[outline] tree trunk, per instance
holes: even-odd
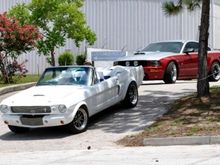
[[[6,55],[0,54],[0,69],[2,76],[2,78],[5,84],[9,84],[10,82],[10,81],[7,69],[6,69],[8,61],[7,62],[8,59],[6,53],[4,54]]]
[[[54,66],[55,66],[55,53],[53,48],[51,51],[51,65]]]
[[[202,3],[202,7],[201,24],[200,28],[199,45],[199,51],[198,74],[199,75],[197,83],[197,91],[198,97],[209,97],[210,93],[209,92],[209,85],[207,69],[207,51],[208,43],[209,31],[208,33],[209,26],[209,22],[210,4],[210,0],[203,0]]]
[[[11,83],[10,82],[7,70],[6,71],[4,64],[1,68],[1,71],[4,83],[7,84]]]

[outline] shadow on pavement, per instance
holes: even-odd
[[[101,129],[105,132],[114,133],[121,133],[132,132],[134,133],[142,130],[147,126],[151,125],[155,120],[157,118],[161,116],[167,111],[169,107],[171,102],[175,99],[181,96],[183,96],[183,93],[176,93],[161,91],[144,91],[148,93],[149,94],[145,95],[139,96],[139,101],[138,105],[134,108],[130,109],[125,109],[120,105],[115,106],[104,111],[93,117],[89,128],[90,130],[95,129]],[[184,93],[190,93],[193,91],[186,89]]]
[[[8,129],[8,132],[0,136],[0,140],[10,141],[14,141],[31,140],[36,140],[53,139],[57,139],[64,138],[68,136],[70,136],[70,134],[69,134],[65,131],[63,127],[52,127],[48,128],[40,128],[32,129],[28,132],[23,134],[15,134],[9,131]]]
[[[107,133],[113,133],[118,134],[132,132],[130,133],[135,133],[142,130],[147,126],[151,125],[156,119],[164,114],[167,110],[171,102],[177,98],[184,95],[188,93],[192,93],[192,89],[185,89],[180,93],[172,91],[172,87],[167,91],[160,90],[154,91],[156,90],[150,90],[150,86],[146,91],[146,87],[142,92],[144,93],[139,96],[139,102],[136,107],[131,109],[127,109],[123,108],[123,105],[119,104],[107,109],[104,111],[90,118],[89,126],[87,131],[97,130],[101,130]],[[6,133],[0,136],[0,140],[10,141],[17,140],[32,140],[55,139],[59,139],[64,138],[72,135],[68,133],[63,127],[55,127],[51,128],[32,129],[30,132],[23,134],[14,134],[9,131]]]

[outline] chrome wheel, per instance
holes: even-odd
[[[219,64],[217,64],[213,66],[213,72],[212,70],[213,73],[213,77],[217,82],[220,78],[220,68]]]
[[[73,124],[76,129],[80,131],[85,129],[87,125],[88,121],[88,115],[85,109],[81,108],[77,111],[77,112],[73,120]]]
[[[171,77],[173,82],[175,82],[177,79],[177,70],[176,65],[172,65],[171,72]]]
[[[164,75],[164,79],[163,79],[166,84],[171,84],[176,82],[178,76],[178,72],[177,65],[176,66],[175,61],[174,63],[173,61],[169,63],[167,67]]]
[[[135,82],[131,82],[128,87],[126,95],[123,101],[121,102],[123,105],[124,106],[127,108],[131,108],[136,106],[138,102],[138,91],[137,86]]]
[[[130,102],[132,103],[130,104],[136,104],[138,100],[138,93],[136,85],[132,84],[131,85],[128,92]]]
[[[73,134],[78,133],[84,132],[87,128],[88,124],[88,115],[86,107],[83,106],[79,108],[75,115],[74,119],[71,121],[73,122],[71,122],[65,126],[69,132]]]

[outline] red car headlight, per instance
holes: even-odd
[[[148,61],[147,64],[148,66],[152,66],[157,67],[161,65],[160,61],[155,60],[153,61]]]

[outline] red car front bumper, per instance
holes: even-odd
[[[161,66],[157,67],[148,66],[144,67],[142,68],[144,68],[144,72],[145,76],[144,79],[147,80],[162,80],[164,76],[164,70]]]

